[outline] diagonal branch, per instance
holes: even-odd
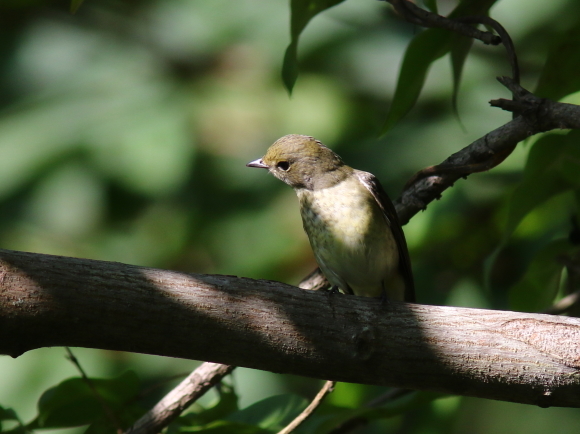
[[[480,40],[485,44],[498,45],[502,43],[502,39],[492,33],[485,31],[481,31],[473,27],[466,22],[459,19],[451,19],[428,11],[419,7],[407,0],[385,0],[391,4],[398,13],[411,23],[426,27],[433,27],[446,29],[464,36]]]
[[[507,110],[521,112],[520,116],[485,135],[451,156],[437,166],[431,166],[417,173],[408,183],[400,198],[395,203],[400,220],[403,225],[420,210],[424,210],[431,201],[440,197],[443,191],[452,186],[459,178],[490,169],[501,163],[519,142],[538,133],[556,129],[580,129],[580,106],[556,102],[538,97],[529,92],[507,77],[497,79],[515,94],[516,100],[491,100],[490,104]]]
[[[289,424],[285,428],[278,432],[278,434],[289,434],[293,432],[309,418],[314,412],[322,403],[326,396],[333,391],[336,383],[333,381],[326,381],[315,397],[307,407]]]

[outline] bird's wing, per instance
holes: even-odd
[[[399,270],[405,281],[405,301],[410,302],[415,302],[414,284],[411,263],[405,238],[403,231],[399,222],[397,214],[393,204],[377,178],[373,174],[355,169],[355,173],[361,182],[370,192],[381,209],[391,229],[393,235],[396,241],[399,254]]]

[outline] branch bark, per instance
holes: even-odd
[[[497,45],[503,42],[501,38],[489,32],[484,31],[480,31],[464,22],[459,19],[453,19],[433,13],[419,7],[407,0],[386,0],[408,22],[426,27],[442,28],[467,37],[480,40],[486,44]]]
[[[537,97],[520,86],[508,77],[499,77],[499,81],[514,93],[514,101],[502,99],[489,101],[491,105],[520,113],[516,118],[490,132],[454,154],[438,165],[423,170],[413,177],[394,204],[397,210],[401,224],[406,224],[413,215],[425,209],[430,202],[441,197],[442,192],[452,186],[455,181],[472,173],[489,170],[505,159],[519,142],[538,133],[556,129],[580,129],[580,106],[557,102]]]
[[[100,261],[0,250],[0,353],[15,357],[31,349],[50,346],[74,346],[136,352],[200,360],[339,381],[394,386],[548,406],[580,407],[580,348],[580,320],[546,315],[396,303],[385,304],[374,299],[304,290],[280,283],[228,276],[189,274]]]

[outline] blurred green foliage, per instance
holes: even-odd
[[[118,0],[54,1],[44,0],[7,0],[0,3],[0,241],[3,248],[99,259],[203,273],[224,273],[296,283],[315,266],[291,189],[262,172],[245,169],[245,163],[260,156],[275,139],[289,133],[311,134],[337,150],[349,165],[377,174],[393,198],[413,172],[436,163],[510,119],[510,114],[488,107],[487,100],[510,96],[494,79],[511,72],[502,47],[462,44],[437,31],[421,29],[398,20],[388,4],[365,0],[332,1]],[[406,226],[419,299],[423,303],[538,311],[573,289],[559,257],[577,258],[577,246],[568,240],[578,206],[578,132],[549,132],[520,145],[509,159],[489,173],[474,175],[458,183]],[[363,404],[385,392],[384,388],[341,383],[302,432],[324,432],[349,417],[362,415],[370,421],[355,432],[448,433],[543,433],[557,425],[559,433],[576,432],[579,412],[568,409],[541,409],[515,404],[419,393],[377,409],[365,409]],[[573,0],[425,1],[444,15],[461,8],[487,11],[511,33],[521,62],[523,85],[545,97],[580,104],[578,32],[579,3]],[[234,374],[235,391],[227,386],[205,398],[173,425],[172,431],[225,432],[273,432],[301,410],[320,382],[238,368]],[[54,397],[84,395],[87,403],[80,412],[64,411],[64,417],[92,416],[74,424],[105,420],[80,380],[60,349],[41,349],[13,359],[0,358],[0,425],[4,431],[21,432],[30,421],[40,428],[60,402]],[[108,388],[114,409],[138,389],[150,391],[131,404],[146,410],[172,385],[164,379],[195,368],[193,362],[149,356],[77,349],[83,368]],[[461,126],[454,116],[451,100],[455,89],[459,89],[457,103]],[[141,380],[116,395],[115,388],[131,379]],[[288,96],[279,75],[282,71],[293,94]],[[94,422],[90,429],[105,432],[107,427]],[[489,286],[483,285],[486,260]],[[451,66],[445,53],[454,52]]]
[[[133,371],[128,371],[115,378],[107,379],[90,379],[90,384],[84,378],[70,378],[44,392],[38,402],[38,416],[25,427],[29,430],[73,427],[91,424],[88,432],[114,432],[118,426],[113,422],[125,427],[143,414],[146,410],[137,405],[137,400],[140,384],[139,380]],[[112,413],[116,416],[108,418]]]

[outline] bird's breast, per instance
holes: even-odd
[[[385,288],[384,284],[392,278],[398,265],[398,253],[396,241],[381,209],[365,186],[353,177],[328,188],[316,190],[298,190],[304,229],[308,236],[316,258],[324,273],[331,283],[345,290],[349,289],[358,295],[371,296],[379,296]]]
[[[328,188],[312,191],[306,190],[298,191],[304,228],[312,241],[321,246],[331,243],[337,244],[336,248],[355,249],[364,247],[368,242],[368,237],[379,238],[389,229],[380,209],[366,188],[357,179],[350,179]]]

